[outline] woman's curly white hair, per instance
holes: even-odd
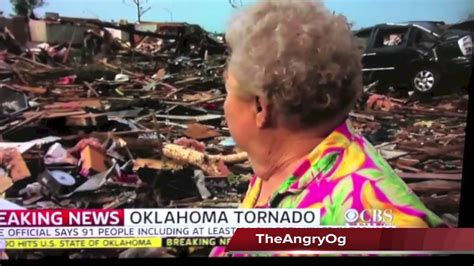
[[[301,0],[264,0],[242,10],[233,17],[226,35],[226,39],[231,50],[231,56],[228,63],[228,70],[240,84],[240,88],[248,95],[258,95],[265,96],[279,113],[289,120],[297,120],[304,125],[316,125],[321,122],[330,120],[342,112],[348,113],[357,99],[362,88],[362,78],[361,55],[346,18],[339,15],[332,15],[319,1]]]

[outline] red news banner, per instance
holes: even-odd
[[[434,228],[428,229],[382,228],[319,227],[319,219],[318,212],[299,213],[300,218],[303,222],[292,224],[289,217],[298,214],[297,210],[260,210],[270,216],[280,214],[280,220],[271,223],[257,222],[252,219],[248,220],[244,217],[264,217],[260,214],[256,215],[257,210],[215,210],[201,209],[183,210],[175,209],[165,210],[161,209],[151,210],[123,210],[110,210],[0,210],[0,242],[6,237],[5,232],[14,231],[8,243],[19,243],[23,240],[11,240],[11,238],[36,237],[32,235],[27,235],[21,230],[33,230],[28,228],[39,228],[43,230],[59,227],[84,228],[102,228],[111,227],[124,229],[117,234],[113,235],[96,233],[91,229],[92,235],[83,234],[71,235],[71,237],[96,237],[89,241],[99,241],[104,237],[108,237],[136,239],[136,237],[163,237],[180,236],[174,234],[147,232],[143,236],[138,230],[138,234],[131,234],[120,233],[125,229],[134,231],[134,226],[147,228],[156,226],[168,229],[174,225],[186,228],[195,226],[193,232],[182,236],[187,237],[200,237],[204,236],[221,237],[232,237],[225,251],[237,253],[270,251],[279,253],[291,251],[321,253],[379,253],[388,252],[407,253],[474,253],[474,228]],[[224,226],[234,226],[239,229],[233,233],[210,229]],[[50,248],[61,246],[61,234],[58,239],[48,239],[54,244]],[[159,241],[152,245],[159,247],[162,243]],[[139,247],[148,247],[148,242]],[[204,225],[210,228],[196,228]],[[43,239],[41,235],[37,235],[39,239]],[[193,222],[193,216],[198,218]],[[259,228],[264,225],[268,228]],[[113,247],[107,243],[107,247]]]
[[[432,253],[474,253],[474,228],[430,228],[424,229],[392,228],[314,228],[310,229],[292,228],[283,229],[275,228],[266,229],[260,228],[244,228],[236,231],[225,251],[233,253],[272,251],[276,252],[287,251],[314,251],[321,253],[334,253],[330,251],[341,253],[368,253],[368,251],[374,251],[378,253],[401,251],[398,253],[411,253],[415,252]]]
[[[3,210],[0,214],[0,227],[25,227],[70,226],[102,226],[106,225],[113,226],[124,226],[124,209],[98,210],[67,210]]]

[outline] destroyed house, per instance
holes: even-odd
[[[212,54],[222,54],[225,50],[224,45],[216,38],[215,38],[201,27],[199,25],[193,24],[174,22],[170,23],[148,22],[142,22],[134,26],[137,31],[146,31],[158,34],[164,43],[160,50],[164,52],[170,49],[177,55],[190,54],[194,54],[200,57],[203,57],[205,53]],[[144,39],[140,38],[144,35],[135,35],[134,41],[137,43]]]
[[[70,42],[74,45],[82,44],[84,33],[91,28],[100,29],[96,24],[100,23],[100,20],[69,17],[63,17],[56,13],[46,13],[45,19],[41,20],[29,20],[30,41],[40,43],[56,44],[63,43],[68,43]]]

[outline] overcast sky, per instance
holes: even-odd
[[[350,21],[355,23],[354,29],[384,22],[398,22],[412,20],[440,20],[450,23],[462,21],[474,12],[474,0],[322,0],[330,10],[347,16]],[[148,0],[148,5],[153,8],[143,16],[142,21],[169,21],[194,23],[199,24],[209,31],[223,32],[234,10],[226,0]],[[136,22],[136,13],[133,5],[124,4],[123,0],[45,0],[48,4],[36,11],[36,15],[43,16],[45,12],[57,12],[64,16],[85,17],[97,18],[108,21],[113,20],[126,19],[130,22]],[[13,13],[9,0],[0,0],[0,10],[7,14]],[[257,0],[240,0],[245,5]],[[125,0],[126,4],[132,0]]]

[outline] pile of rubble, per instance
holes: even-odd
[[[401,99],[375,94],[366,94],[362,103],[350,114],[353,120],[354,127],[373,143],[381,154],[428,207],[444,219],[446,223],[452,226],[457,226],[464,149],[466,120],[468,99],[466,95],[455,94],[437,97],[421,101],[410,99]]]
[[[80,59],[80,49],[66,43],[15,53],[7,49],[0,53],[0,193],[3,198],[2,204],[14,204],[29,209],[64,208],[124,208],[237,207],[245,192],[252,172],[246,153],[238,149],[229,134],[222,108],[225,92],[222,76],[226,59],[225,49],[215,54],[191,49],[177,54],[177,44],[153,36],[144,38],[134,49],[122,44],[113,55],[103,55],[87,63]],[[456,95],[432,99],[427,103],[367,93],[351,115],[355,128],[366,136],[428,206],[450,224],[456,227],[458,209],[466,120],[467,98]],[[107,250],[107,252],[85,251],[64,251],[70,258],[119,256],[120,250]],[[175,251],[181,254],[206,255],[207,249],[185,249]],[[41,257],[48,252],[18,252],[13,257]],[[202,37],[200,44],[209,43],[208,37]],[[120,256],[139,256],[126,253]]]

